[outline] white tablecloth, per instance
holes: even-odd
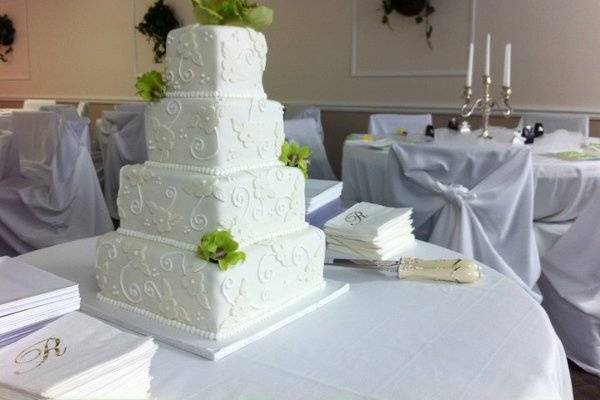
[[[400,281],[373,272],[327,267],[326,277],[351,283],[350,292],[334,302],[220,361],[212,362],[161,344],[152,364],[152,396],[158,399],[409,399],[572,399],[571,382],[563,348],[542,308],[507,278],[485,267],[481,282],[470,285],[428,282]],[[58,265],[70,267],[72,279],[94,263],[95,239],[87,239],[33,252],[20,257],[24,261],[51,271]],[[450,251],[420,242],[409,254],[425,258],[453,257]]]

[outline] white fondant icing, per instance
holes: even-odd
[[[121,223],[119,230],[98,238],[96,278],[102,300],[181,330],[213,339],[226,338],[266,318],[324,286],[323,273],[325,242],[323,232],[304,223],[304,177],[298,169],[284,167],[278,159],[284,139],[282,104],[267,100],[262,87],[262,76],[266,63],[267,46],[263,35],[247,28],[193,25],[170,32],[167,41],[166,72],[169,88],[166,98],[151,106],[146,115],[147,138],[150,162],[122,168],[118,204]],[[197,246],[204,234],[218,229],[229,229],[247,256],[246,260],[225,271],[197,257]]]

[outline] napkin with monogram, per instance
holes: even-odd
[[[364,258],[372,260],[389,260],[397,258],[401,252],[415,243],[411,216],[413,210],[409,208],[392,208],[365,202],[360,202],[327,222],[324,229],[327,237],[328,248],[338,253],[342,253],[354,258]]]
[[[142,337],[122,331],[96,319],[78,312],[73,312],[52,322],[28,336],[0,349],[0,399],[18,400],[23,399],[147,399],[151,378],[149,372],[151,361],[157,347],[151,337]]]
[[[80,308],[80,296],[77,284],[12,258],[6,257],[0,257],[0,347],[42,326],[47,322]]]

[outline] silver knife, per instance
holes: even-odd
[[[427,260],[419,259],[415,257],[402,257],[400,260],[388,261],[346,259],[335,258],[330,265],[345,267],[375,270],[383,272],[395,273],[399,279],[411,278],[416,279],[427,279],[447,281],[461,283],[471,283],[480,279],[481,275],[481,271],[479,265],[474,261],[463,259],[449,259]]]

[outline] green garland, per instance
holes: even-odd
[[[0,16],[0,61],[5,63],[9,60],[5,57],[13,51],[13,47],[12,46],[14,43],[16,31],[12,20],[5,14]]]
[[[180,24],[171,7],[164,4],[164,0],[158,0],[155,4],[150,7],[144,16],[143,21],[135,27],[139,32],[147,36],[149,40],[153,42],[154,60],[155,63],[161,63],[166,53],[166,41],[168,33],[172,30],[180,27]]]

